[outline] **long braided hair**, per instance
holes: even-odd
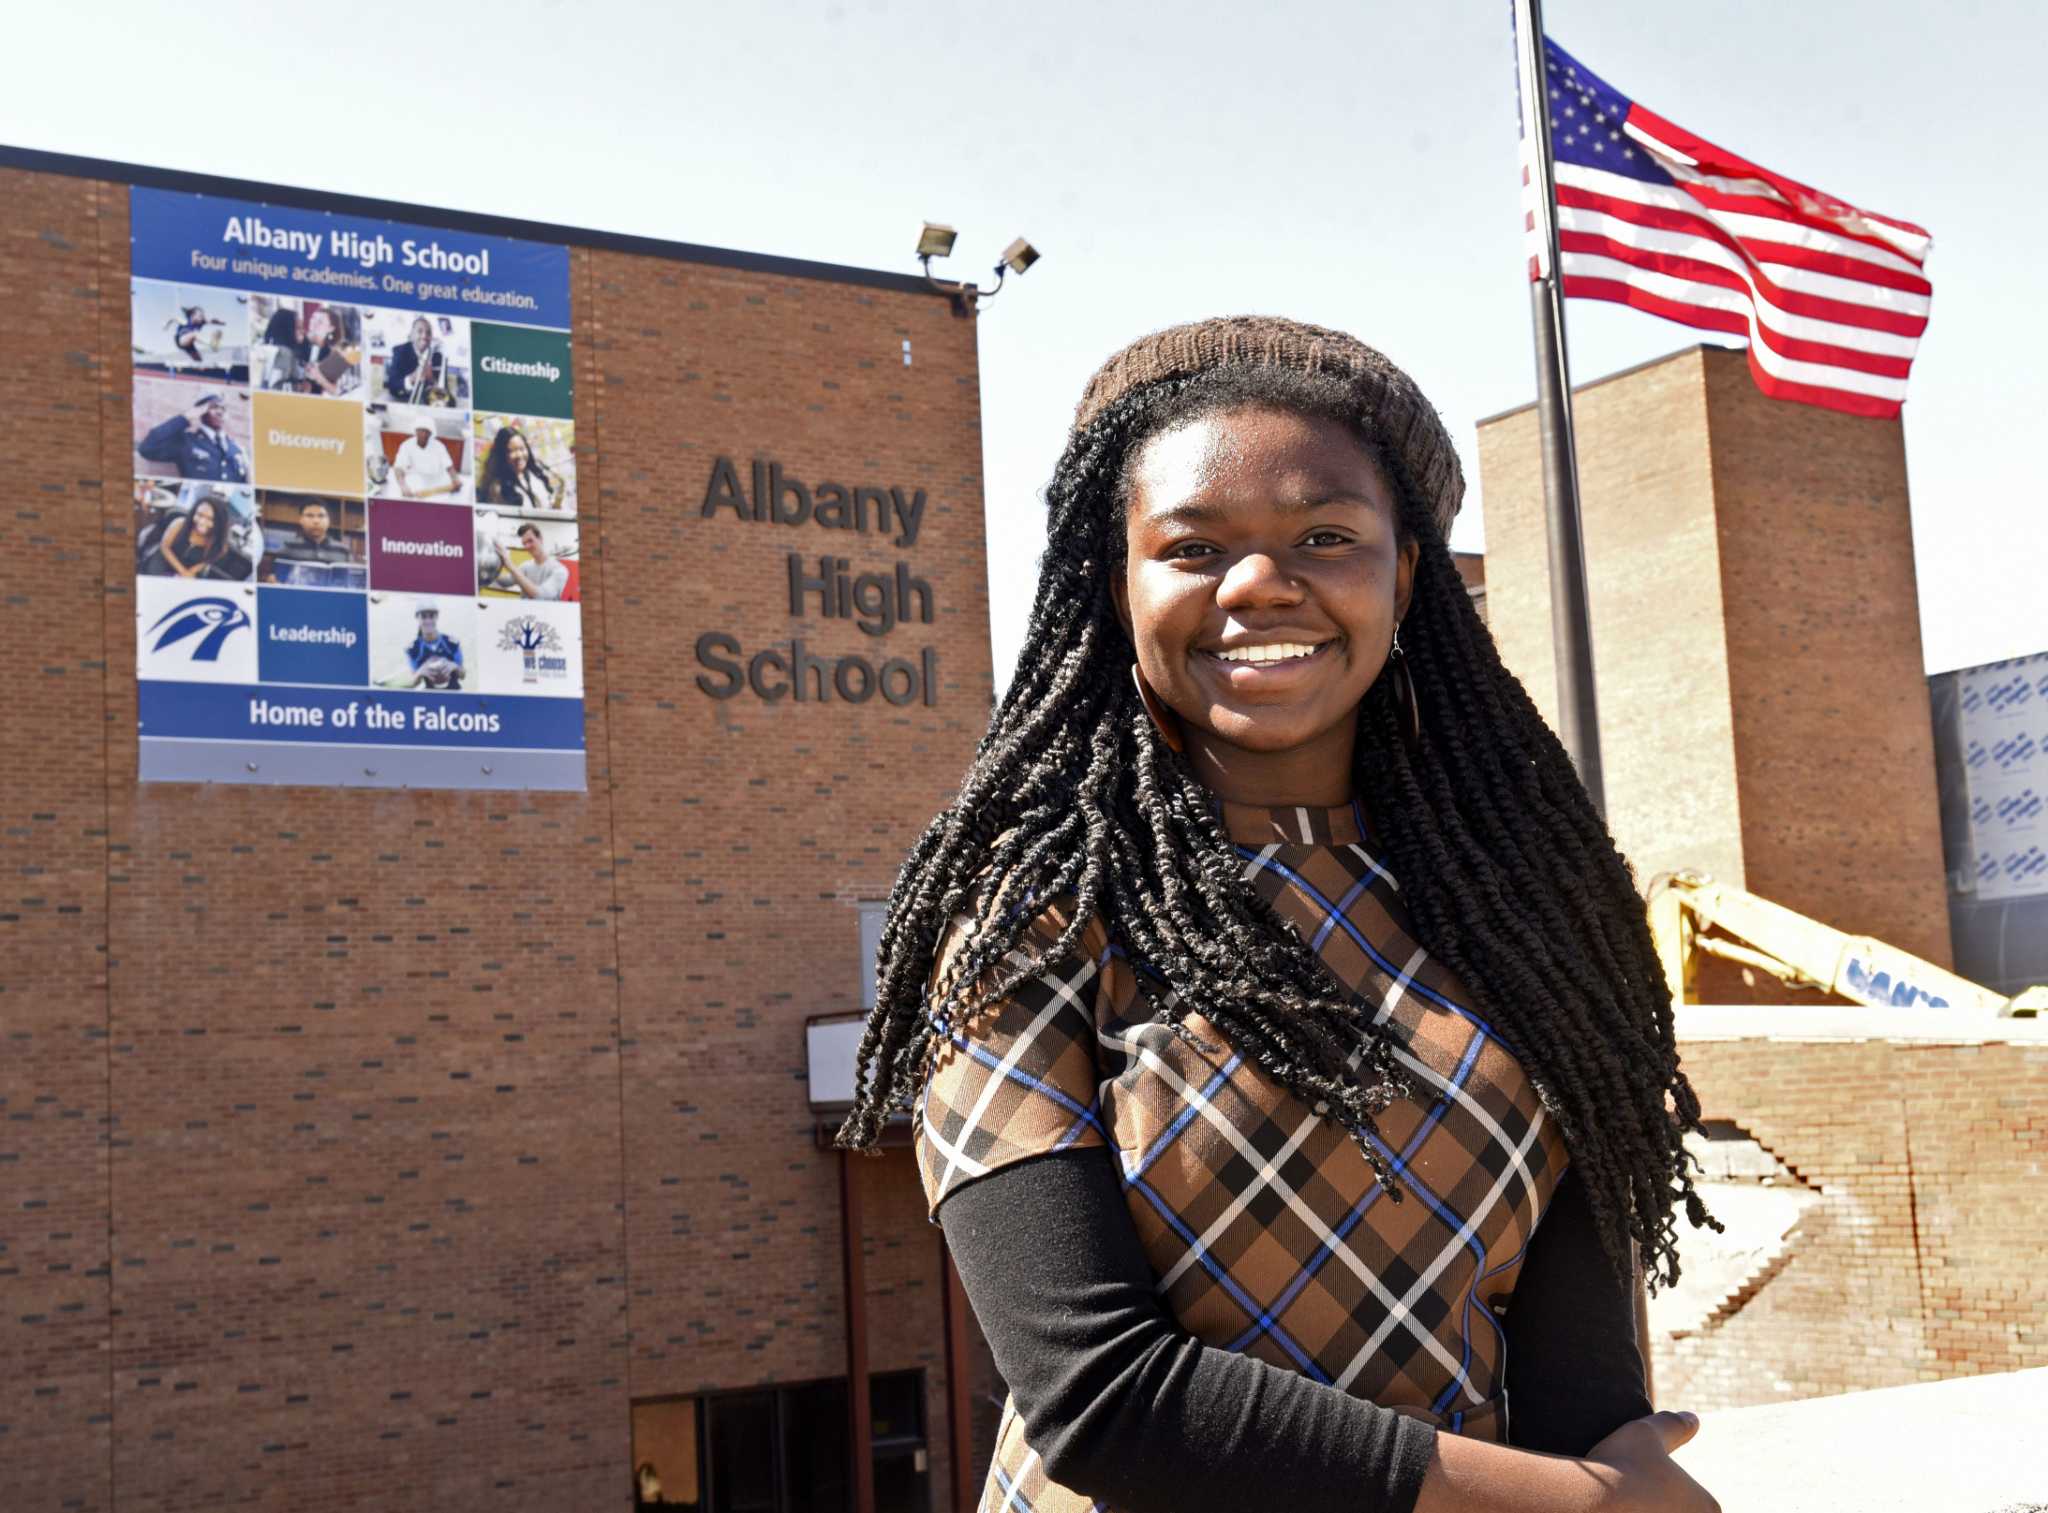
[[[1128,675],[1135,651],[1116,613],[1110,584],[1125,568],[1126,469],[1147,439],[1208,413],[1245,406],[1293,411],[1343,424],[1375,457],[1399,502],[1399,538],[1419,548],[1402,640],[1423,730],[1410,747],[1383,675],[1359,704],[1354,784],[1424,946],[1458,976],[1517,1056],[1564,1134],[1611,1262],[1625,1276],[1638,1258],[1655,1284],[1677,1280],[1674,1208],[1682,1204],[1695,1225],[1713,1223],[1693,1188],[1681,1135],[1699,1127],[1699,1102],[1677,1064],[1671,999],[1630,874],[1560,744],[1501,660],[1461,581],[1436,521],[1392,450],[1377,443],[1354,391],[1336,377],[1286,367],[1233,365],[1140,386],[1108,405],[1072,436],[1047,491],[1049,539],[1020,664],[953,802],[924,831],[897,878],[879,945],[876,1003],[858,1050],[858,1099],[838,1138],[846,1148],[872,1147],[883,1122],[918,1092],[937,1043],[1037,970],[1011,954],[1035,917],[1056,900],[1072,901],[1051,958],[1073,950],[1090,918],[1101,918],[1128,950],[1157,1015],[1175,1025],[1196,1007],[1240,1052],[1353,1137],[1395,1198],[1400,1187],[1372,1142],[1375,1114],[1411,1089],[1385,1042],[1300,936],[1248,884],[1211,794],[1159,736]]]

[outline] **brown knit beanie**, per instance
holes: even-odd
[[[1074,429],[1083,429],[1110,405],[1141,386],[1235,364],[1280,366],[1335,376],[1356,390],[1367,432],[1402,464],[1446,537],[1464,496],[1464,483],[1459,456],[1440,417],[1409,376],[1378,351],[1348,334],[1279,317],[1238,316],[1214,318],[1151,333],[1112,356],[1092,377],[1077,408]]]

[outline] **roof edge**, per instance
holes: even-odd
[[[259,200],[302,209],[414,222],[483,234],[561,243],[757,273],[811,279],[941,298],[920,276],[686,243],[651,237],[435,207],[60,153],[0,143],[0,167],[149,187]]]
[[[1573,385],[1571,393],[1576,394],[1635,374],[1696,352],[1739,351],[1743,349],[1723,347],[1715,343],[1698,342]],[[1477,428],[1535,409],[1537,402],[1533,400],[1481,417],[1474,423]]]

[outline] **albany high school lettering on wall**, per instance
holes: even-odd
[[[802,637],[749,652],[734,634],[710,630],[696,638],[697,686],[713,699],[731,699],[745,692],[765,702],[867,702],[877,696],[891,705],[937,704],[937,648],[924,644],[907,655],[811,653]],[[739,522],[843,532],[907,550],[917,543],[928,499],[925,489],[803,482],[774,460],[755,460],[745,483],[731,458],[720,456],[713,465],[699,514],[707,520],[728,512]],[[863,634],[881,640],[904,625],[931,625],[935,610],[931,585],[900,559],[884,570],[857,571],[854,559],[830,551],[785,553],[789,617],[852,620]]]

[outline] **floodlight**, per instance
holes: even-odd
[[[956,314],[970,317],[978,313],[980,304],[1000,292],[1006,273],[1022,274],[1040,258],[1039,251],[1023,238],[1017,238],[1002,252],[1001,260],[993,267],[994,283],[984,290],[971,282],[939,279],[932,274],[930,266],[932,258],[949,256],[955,243],[956,233],[952,227],[926,221],[922,226],[917,252],[925,280],[931,288],[949,298]]]

